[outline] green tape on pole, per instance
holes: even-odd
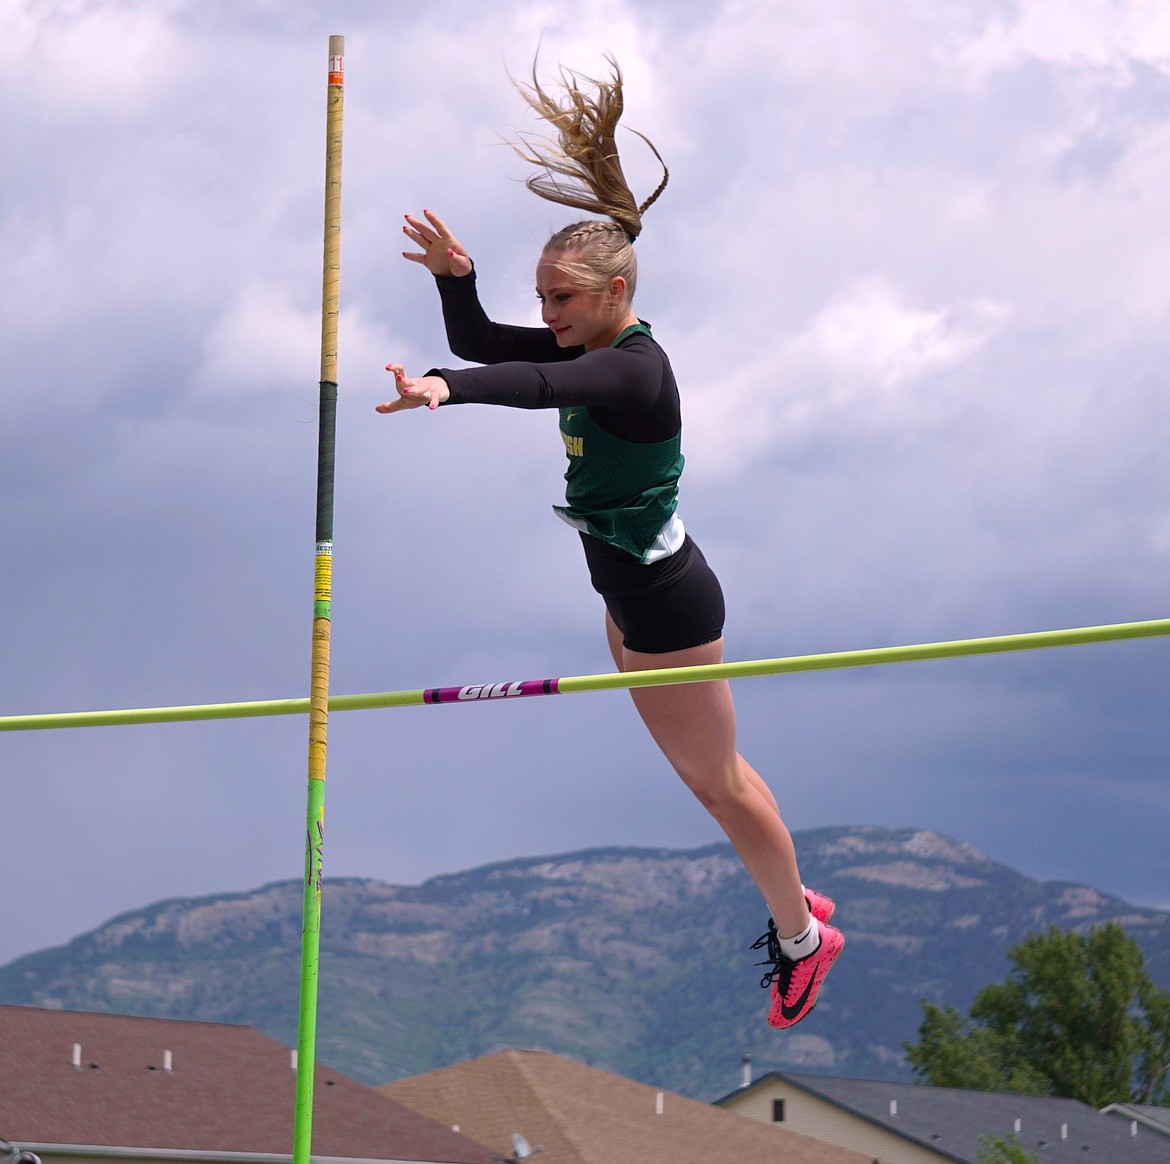
[[[294,1158],[309,1160],[311,1146],[317,1015],[317,984],[319,968],[321,889],[323,876],[324,812],[325,783],[321,780],[310,780],[307,799],[305,873],[302,924],[301,968],[295,1115],[294,1120]]]
[[[320,381],[316,520],[316,539],[318,543],[333,543],[334,501],[336,412],[338,393],[338,383],[330,381]]]

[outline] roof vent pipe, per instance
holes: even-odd
[[[1138,1135],[1138,1121],[1134,1119],[1131,1123],[1130,1133],[1132,1139]]]
[[[81,1043],[74,1043],[72,1046],[72,1057],[71,1062],[74,1069],[80,1069],[81,1065]]]
[[[891,1118],[896,1117],[897,1113],[897,1100],[892,1098],[889,1102],[889,1113]]]
[[[1061,1123],[1061,1140],[1064,1141],[1068,1139],[1068,1123]]]
[[[163,1061],[163,1068],[164,1072],[171,1073],[173,1072],[173,1056],[171,1050],[164,1050]]]
[[[298,1050],[294,1047],[290,1052],[290,1070],[297,1070],[298,1060]]]
[[[742,1081],[741,1086],[746,1088],[751,1085],[752,1079],[752,1069],[751,1064],[752,1058],[750,1054],[744,1054],[742,1058]]]
[[[658,1091],[656,1095],[656,1115],[659,1117],[663,1116],[664,1112],[664,1094],[662,1091]]]
[[[1014,1132],[1018,1135],[1022,1130],[1022,1119],[1016,1118],[1014,1122]]]

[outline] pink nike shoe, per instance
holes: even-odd
[[[819,923],[829,923],[835,910],[835,902],[830,898],[805,887],[803,892],[811,915],[816,918]]]
[[[767,949],[766,961],[757,964],[772,967],[761,977],[761,987],[771,987],[772,1004],[768,1016],[769,1024],[777,1028],[786,1028],[800,1021],[815,1005],[822,982],[844,946],[844,935],[832,926],[818,921],[820,944],[811,954],[796,960],[788,958],[781,952],[778,935],[773,920],[769,918],[768,931],[753,944],[752,949]]]

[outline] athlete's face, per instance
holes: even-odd
[[[536,270],[536,293],[542,305],[542,320],[553,332],[560,347],[584,346],[588,350],[608,346],[621,332],[631,311],[624,295],[624,279],[613,279],[610,289],[603,291],[589,289],[576,282],[571,274],[558,265],[559,253],[543,256]]]

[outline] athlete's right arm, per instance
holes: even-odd
[[[472,262],[466,250],[438,215],[424,209],[422,219],[408,214],[402,231],[421,249],[421,253],[403,252],[403,257],[424,267],[436,277],[450,349],[459,358],[482,364],[493,364],[508,361],[550,362],[576,358],[584,349],[559,347],[551,331],[544,327],[526,327],[498,324],[489,319],[478,298]]]
[[[546,327],[526,327],[496,323],[489,318],[478,298],[475,272],[465,277],[436,277],[450,351],[461,359],[487,365],[516,361],[536,363],[555,362],[574,359],[583,353],[583,348],[560,348],[553,333]]]

